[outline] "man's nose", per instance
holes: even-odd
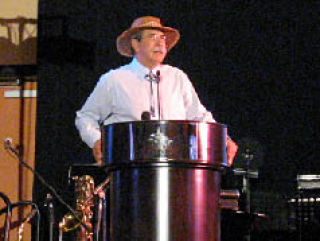
[[[162,40],[157,40],[156,42],[157,46],[165,47],[166,49],[167,45],[166,42]]]

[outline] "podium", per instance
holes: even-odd
[[[178,240],[199,241],[220,241],[220,212],[219,208],[221,171],[227,166],[226,155],[226,140],[227,128],[223,124],[194,121],[138,121],[136,122],[116,123],[102,127],[102,146],[105,165],[108,169],[110,181],[109,200],[108,236],[110,241],[174,241]]]

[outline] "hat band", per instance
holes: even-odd
[[[162,27],[162,25],[157,22],[153,21],[149,22],[148,22],[144,24],[142,24],[136,27],[140,27],[138,28],[143,27]]]

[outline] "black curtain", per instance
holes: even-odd
[[[294,194],[296,186],[295,179],[297,174],[320,174],[320,168],[318,164],[319,148],[319,126],[315,118],[318,108],[320,83],[316,80],[319,58],[319,32],[317,26],[320,11],[319,6],[303,1],[214,1],[210,0],[196,1],[190,0],[151,2],[127,0],[123,1],[88,0],[66,1],[39,0],[38,62],[39,66],[38,106],[36,148],[36,168],[67,200],[72,196],[68,187],[67,173],[69,165],[73,163],[93,163],[91,151],[81,140],[74,126],[75,113],[82,105],[94,87],[99,76],[108,70],[129,62],[131,60],[121,56],[116,52],[115,40],[120,33],[131,25],[133,19],[140,16],[151,15],[160,17],[165,25],[180,29],[181,39],[177,46],[170,52],[166,62],[182,69],[189,75],[203,103],[214,115],[217,120],[228,125],[230,135],[242,145],[236,163],[241,163],[241,152],[251,139],[259,151],[259,178],[253,187],[258,191],[281,193],[286,196]],[[47,189],[36,180],[34,186],[34,199],[39,202],[43,202]]]

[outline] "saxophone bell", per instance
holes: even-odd
[[[63,231],[64,232],[69,232],[75,230],[79,227],[81,223],[78,221],[79,219],[82,220],[83,215],[81,212],[77,211],[76,216],[77,214],[77,219],[72,213],[68,213],[63,216],[62,220],[59,224],[59,229]]]

